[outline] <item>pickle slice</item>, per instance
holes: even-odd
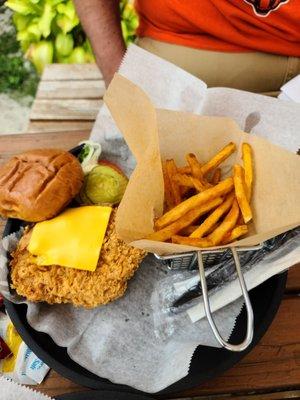
[[[80,193],[80,197],[81,201],[85,204],[93,204],[102,205],[106,204],[113,205],[118,204],[121,200],[124,194],[128,181],[127,177],[122,174],[115,169],[111,167],[104,165],[98,165],[93,168],[85,177],[83,186]]]

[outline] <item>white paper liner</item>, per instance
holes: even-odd
[[[150,303],[150,299],[156,291],[160,281],[168,276],[167,270],[151,255],[146,258],[130,283],[128,290],[123,298],[108,305],[91,310],[76,308],[70,305],[49,305],[42,303],[31,303],[19,296],[8,292],[7,273],[6,248],[13,250],[18,235],[7,236],[0,247],[1,260],[0,265],[0,281],[6,283],[0,287],[7,298],[16,303],[25,302],[28,306],[27,316],[29,324],[36,330],[49,334],[58,345],[67,347],[69,356],[82,366],[99,376],[110,380],[115,383],[126,384],[143,391],[151,393],[161,390],[187,375],[191,358],[196,348],[200,344],[211,346],[218,346],[205,319],[193,324],[184,312],[177,321],[178,325],[172,335],[166,338],[158,338],[155,332],[155,325],[153,314],[158,311],[160,305],[155,306]],[[223,336],[228,339],[242,306],[243,301],[239,300],[214,314]],[[172,273],[169,273],[170,285],[172,280]]]
[[[25,386],[21,386],[21,385],[16,383],[1,376],[0,377],[0,396],[1,400],[55,400],[48,396],[38,392],[32,389]]]
[[[233,118],[245,132],[261,135],[270,141],[291,151],[296,152],[300,146],[300,104],[293,102],[288,103],[274,98],[229,88],[208,88],[204,82],[171,63],[160,58],[134,45],[130,45],[118,72],[141,88],[149,97],[154,106],[158,108],[180,111],[189,111],[199,115],[222,116]],[[98,115],[91,134],[91,139],[104,144],[104,151],[118,162],[116,153],[119,147],[124,145],[122,135],[116,126],[106,106],[104,104]],[[133,169],[135,163],[128,152],[128,154]],[[105,140],[114,138],[114,142],[105,144]],[[126,147],[121,149],[126,153]]]

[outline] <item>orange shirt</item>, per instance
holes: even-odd
[[[257,51],[300,57],[300,0],[136,0],[136,7],[140,17],[139,35],[167,42],[201,49],[232,52]]]

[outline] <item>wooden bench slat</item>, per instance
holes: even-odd
[[[101,73],[96,64],[50,64],[45,67],[42,77],[42,80],[76,80],[99,80],[103,78]]]
[[[52,99],[54,100],[46,99],[36,99],[33,104],[30,116],[30,120],[39,120],[43,119],[50,120],[95,120],[103,101],[98,99]]]
[[[44,133],[55,132],[78,131],[80,130],[91,131],[94,125],[94,121],[84,121],[80,120],[76,121],[69,120],[71,121],[59,120],[60,121],[54,120],[35,120],[30,122],[27,131],[29,133],[39,133],[43,134]]]
[[[41,99],[41,98],[50,99],[79,99],[98,98],[102,98],[104,94],[105,90],[105,84],[103,80],[74,80],[52,81],[44,81],[42,80],[39,85],[37,93],[36,98]]]

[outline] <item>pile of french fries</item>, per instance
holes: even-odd
[[[243,166],[236,163],[233,167],[232,176],[222,180],[222,172],[219,165],[236,151],[236,146],[232,141],[221,150],[211,159],[207,162],[202,164],[193,153],[186,154],[187,165],[183,167],[177,167],[173,159],[163,162],[163,170],[165,190],[165,213],[155,221],[155,231],[147,237],[151,240],[176,243],[204,248],[209,247],[229,244],[247,233],[248,229],[247,225],[252,219],[252,211],[250,205],[253,181],[253,158],[251,146],[247,143],[242,143],[242,154]]]

